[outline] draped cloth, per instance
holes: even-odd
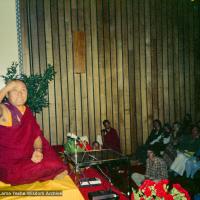
[[[36,121],[29,108],[27,107],[25,112],[21,119],[20,123],[18,125],[10,127],[0,126],[0,181],[14,185],[29,183],[36,181],[43,181],[47,180],[52,179],[57,175],[67,169],[66,167],[49,144],[47,140],[43,136],[39,126]],[[31,159],[34,149],[33,147],[34,141],[39,135],[42,139],[43,151],[43,160],[39,163],[35,163],[31,161]]]

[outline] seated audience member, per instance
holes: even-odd
[[[56,178],[61,178],[67,174],[66,167],[60,159],[44,137],[36,120],[29,108],[25,105],[27,98],[27,90],[26,86],[23,81],[17,80],[13,80],[8,83],[4,88],[0,90],[0,103],[6,95],[8,100],[0,104],[0,181],[14,185],[22,184],[31,183],[35,181],[43,181]]]
[[[95,150],[100,150],[101,148],[101,146],[98,141],[94,141],[92,144],[92,149]]]
[[[149,145],[153,145],[161,142],[162,138],[162,132],[163,134],[162,125],[160,121],[160,120],[157,119],[153,121],[153,128],[145,144],[149,146]]]
[[[175,141],[179,140],[182,135],[183,135],[183,131],[182,126],[180,122],[177,121],[173,123],[172,127],[173,137],[173,141]]]
[[[186,161],[185,171],[186,169],[186,174],[187,178],[192,177],[190,178],[194,178],[194,176],[199,169],[200,171],[200,147],[197,152],[196,151],[195,156],[193,156],[189,159]]]
[[[112,149],[116,151],[121,152],[120,145],[120,140],[119,136],[117,132],[114,128],[112,128],[109,120],[105,120],[104,119],[103,124],[105,128],[105,129],[102,130],[103,147],[105,149]]]
[[[157,154],[160,153],[160,147],[162,147],[162,135],[163,131],[162,129],[162,125],[160,121],[161,120],[155,119],[157,120],[153,120],[153,128],[151,132],[144,145],[139,146],[136,151],[135,156],[136,160],[139,160],[140,163],[145,163],[147,158],[147,148],[150,146],[155,146],[156,152]]]
[[[192,125],[192,118],[191,114],[187,113],[184,117],[182,124],[183,124],[183,134],[190,134],[190,130]]]
[[[146,170],[145,175],[144,175],[137,173],[133,173],[131,177],[132,179],[136,184],[136,185],[140,186],[142,182],[146,179],[150,179],[155,181],[159,181],[162,179],[167,179],[168,177],[168,175],[167,166],[165,162],[162,158],[158,157],[155,154],[155,148],[150,146],[147,151],[147,157],[148,157],[146,161]]]
[[[172,129],[170,124],[169,123],[165,123],[163,127],[162,139],[162,143],[161,146],[162,144],[161,150],[165,150],[165,149],[170,142],[171,142],[172,138]]]
[[[200,145],[200,135],[199,130],[197,126],[193,126],[192,130],[190,135],[183,135],[181,138],[179,143],[177,147],[178,148],[177,155],[176,159],[175,159],[170,168],[172,170],[178,174],[182,176],[184,174],[185,168],[186,163],[193,154],[199,149]]]
[[[200,120],[195,123],[196,125],[196,127],[197,125],[200,130]]]
[[[163,158],[165,161],[168,167],[170,167],[173,162],[175,159],[177,155],[177,146],[179,139],[181,135],[180,128],[181,130],[181,124],[178,122],[174,122],[172,128],[172,136],[169,143],[165,149],[163,156]]]

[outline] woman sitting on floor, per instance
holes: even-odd
[[[165,161],[168,167],[169,168],[175,159],[177,155],[177,146],[179,142],[181,135],[181,124],[178,122],[174,122],[172,128],[172,135],[171,139],[169,143],[165,149],[163,156],[163,158]]]
[[[139,146],[136,151],[135,155],[133,155],[134,159],[139,160],[140,163],[145,163],[147,158],[147,150],[150,146],[154,146],[156,150],[156,154],[159,154],[160,152],[160,148],[162,145],[162,139],[163,131],[161,121],[157,119],[156,119],[154,120],[153,121],[153,128],[151,132],[144,145]]]
[[[194,178],[194,176],[199,169],[200,171],[200,147],[193,157],[187,160],[185,168],[186,172],[186,174],[187,178],[192,177],[190,178]]]
[[[199,149],[200,143],[200,136],[199,129],[197,126],[193,126],[192,130],[190,135],[184,135],[181,137],[180,142],[178,146],[178,150],[176,159],[175,159],[170,168],[173,171],[182,176],[184,174],[185,168],[186,163],[193,154]]]

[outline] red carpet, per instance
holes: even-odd
[[[113,191],[119,195],[119,199],[121,200],[125,200],[129,199],[116,188],[110,184],[108,180],[107,180],[96,170],[92,168],[87,168],[89,169],[85,169],[83,172],[86,178],[91,178],[95,177],[100,179],[102,183],[101,185],[97,186],[84,187],[80,188],[79,189],[83,196],[86,200],[88,199],[88,193],[91,192],[102,190],[107,190],[111,188],[112,190]],[[74,181],[75,179],[75,178],[74,174],[71,176]]]

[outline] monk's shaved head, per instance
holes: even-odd
[[[24,82],[20,80],[12,80],[6,85],[9,85],[10,89],[8,93],[8,99],[13,105],[17,106],[21,106],[25,104],[27,99],[27,88]]]

